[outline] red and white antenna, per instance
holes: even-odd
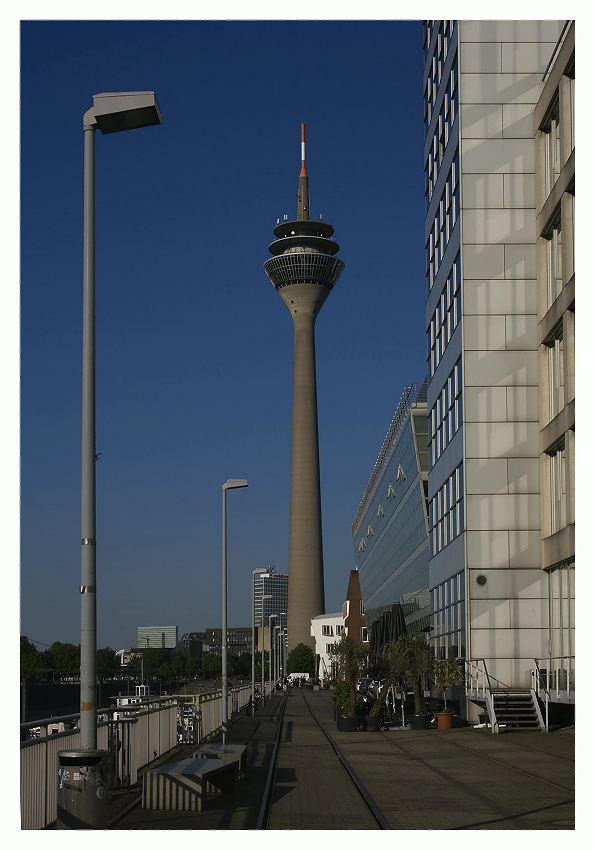
[[[305,123],[301,123],[301,154],[302,166],[300,176],[307,176],[305,161],[306,160],[305,147]]]

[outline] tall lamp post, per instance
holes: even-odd
[[[285,626],[281,626],[280,637],[286,632],[287,620],[287,616],[286,612],[280,612],[279,616],[280,618],[280,623],[285,623]],[[285,678],[285,674],[283,662],[283,656],[281,644],[280,645],[279,667],[283,669],[282,670],[283,679]]]
[[[252,653],[251,676],[251,688],[252,710],[252,716],[255,716],[255,654],[256,650],[255,643],[255,579],[256,575],[267,571],[263,568],[256,568],[252,574]]]
[[[273,598],[272,594],[262,595],[261,618],[262,635],[261,650],[261,667],[262,689],[262,698],[264,704],[265,694],[265,673],[264,650],[264,601],[268,600]]]
[[[82,431],[81,524],[81,643],[80,698],[80,750],[59,751],[59,763],[73,765],[75,773],[80,773],[76,766],[84,766],[97,775],[84,785],[93,789],[93,793],[66,793],[63,788],[59,790],[57,829],[107,829],[107,792],[102,797],[98,788],[106,789],[101,783],[105,751],[97,751],[97,685],[96,560],[96,479],[95,410],[95,133],[97,129],[106,134],[155,125],[161,122],[160,112],[154,93],[149,91],[103,93],[93,96],[93,107],[83,115],[84,145],[83,306]],[[82,785],[74,791],[82,791]]]
[[[273,648],[273,644],[271,636],[271,621],[273,618],[277,618],[278,614],[270,614],[269,617],[269,676],[271,687],[270,696],[272,700],[272,662]]]
[[[227,665],[227,648],[228,644],[227,635],[227,529],[226,496],[227,490],[248,487],[248,481],[244,479],[229,479],[222,485],[223,499],[222,544],[222,725],[222,742],[225,746],[227,742],[228,712],[228,688]]]

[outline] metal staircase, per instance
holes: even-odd
[[[544,725],[540,709],[536,704],[533,691],[529,689],[492,689],[493,705],[499,732],[530,731],[541,731]]]

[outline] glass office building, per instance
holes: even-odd
[[[426,400],[427,384],[413,384],[404,391],[352,525],[356,564],[358,569],[367,628],[397,601],[401,603],[409,632],[428,630],[430,623],[429,575],[428,570],[430,549],[427,507],[428,447],[428,426]]]
[[[149,626],[147,627],[138,627],[137,632],[137,646],[141,648],[162,648],[175,649],[178,641],[178,626]]]

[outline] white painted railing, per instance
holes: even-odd
[[[533,694],[541,700],[545,707],[545,732],[549,732],[549,705],[552,700],[559,702],[573,703],[575,686],[575,656],[561,656],[559,657],[549,657],[545,659],[534,659],[535,665],[531,673]]]
[[[490,678],[486,666],[485,659],[465,659],[465,677],[466,695],[468,699],[473,699],[485,701],[491,726],[492,734],[499,734],[499,729],[494,707],[493,695]]]

